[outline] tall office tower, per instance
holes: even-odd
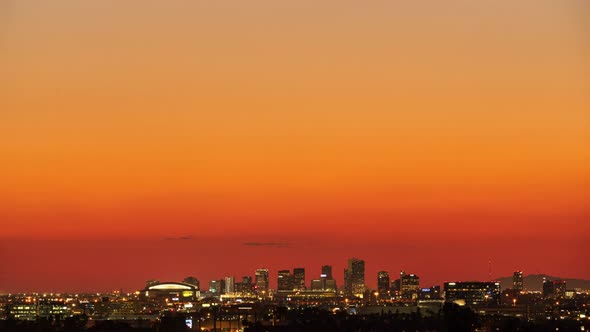
[[[228,277],[225,277],[225,293],[226,293],[230,294],[235,293],[235,278],[232,276]]]
[[[279,270],[278,273],[278,277],[277,281],[278,285],[277,291],[279,292],[292,291],[294,287],[293,286],[293,282],[294,278],[291,274],[290,270]]]
[[[293,271],[293,289],[300,290],[304,290],[306,289],[305,284],[305,268],[294,268]]]
[[[242,278],[242,282],[243,284],[252,285],[252,277],[250,276],[243,276]]]
[[[543,285],[542,294],[544,298],[551,297],[555,294],[554,285],[553,281],[543,278]]]
[[[321,273],[320,277],[321,287],[322,289],[332,291],[336,290],[336,282],[332,274],[332,266],[328,265],[323,265],[321,268]]]
[[[377,289],[381,297],[382,297],[388,294],[390,290],[390,280],[389,273],[386,271],[379,271],[377,274]]]
[[[326,280],[330,280],[333,279],[332,272],[332,266],[330,265],[323,265],[321,268],[321,274],[325,276]]]
[[[182,281],[185,283],[192,285],[196,287],[196,290],[199,290],[200,288],[200,283],[198,279],[194,277],[190,276],[188,277],[187,277]]]
[[[415,299],[418,297],[419,289],[419,277],[414,274],[407,274],[403,271],[400,272],[399,287],[399,291],[402,298],[411,299]]]
[[[222,293],[222,286],[220,280],[211,280],[209,283],[209,292],[213,294],[218,295]]]
[[[255,283],[256,291],[257,293],[268,292],[269,286],[269,273],[268,269],[257,269],[255,273]]]
[[[523,277],[523,272],[521,271],[515,271],[513,275],[513,288],[514,290],[519,292],[524,290]]]
[[[348,267],[344,271],[345,287],[345,291],[346,295],[353,296],[362,297],[365,290],[365,264],[364,260],[360,260],[356,258],[352,258],[348,260]]]
[[[322,272],[320,275],[320,279],[314,279],[311,281],[311,285],[310,289],[314,291],[337,292],[336,284],[335,280],[330,276],[332,276],[331,271],[331,266],[322,266]]]

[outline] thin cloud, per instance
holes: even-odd
[[[242,244],[245,246],[250,246],[259,247],[263,246],[270,247],[282,248],[289,247],[289,244],[287,243],[275,242],[246,242]]]
[[[184,235],[186,236],[172,237],[167,237],[163,239],[165,240],[182,240],[180,241],[192,240],[194,239],[192,235]]]

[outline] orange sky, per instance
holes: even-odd
[[[32,2],[8,0],[0,5],[0,258],[11,256],[16,245],[38,246],[33,242],[75,238],[142,241],[187,235],[241,241],[281,238],[323,238],[325,249],[343,241],[353,246],[359,238],[389,241],[393,237],[419,238],[439,243],[444,254],[445,238],[489,239],[510,237],[529,249],[519,266],[551,270],[558,274],[590,278],[589,268],[535,260],[533,248],[556,250],[557,256],[583,260],[582,238],[589,232],[590,200],[590,43],[588,39],[590,8],[585,1],[377,1],[176,1],[88,1]],[[24,289],[14,271],[0,271],[0,280],[5,289]],[[391,268],[424,258],[428,250],[417,254],[396,252]],[[361,240],[359,250],[375,261],[387,257],[365,248]],[[65,283],[30,281],[39,288],[64,287]],[[538,240],[558,239],[570,244],[549,247]],[[434,283],[444,277],[434,269],[425,271]],[[498,260],[510,254],[509,248],[498,248]],[[510,262],[502,267],[507,274],[518,264]],[[276,251],[261,256],[276,260]],[[95,287],[117,286],[105,283]]]

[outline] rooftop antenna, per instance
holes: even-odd
[[[489,259],[488,264],[489,269],[488,274],[488,280],[491,281],[492,281],[492,263],[491,259]]]

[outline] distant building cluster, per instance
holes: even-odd
[[[267,268],[255,269],[254,274],[240,277],[228,276],[209,281],[205,287],[197,277],[189,276],[180,281],[168,281],[148,280],[143,288],[132,293],[117,291],[106,294],[97,293],[87,294],[7,294],[0,296],[0,319],[32,320],[83,315],[90,318],[92,322],[114,319],[132,320],[138,322],[151,321],[168,312],[182,313],[189,317],[191,326],[198,323],[202,327],[215,321],[222,309],[231,320],[245,321],[258,319],[257,309],[262,305],[269,307],[284,306],[288,308],[317,307],[359,315],[388,312],[397,312],[409,314],[418,310],[428,313],[440,310],[445,303],[476,309],[479,314],[513,316],[528,320],[555,318],[580,320],[589,317],[590,292],[568,289],[565,280],[543,280],[542,291],[527,291],[523,271],[514,272],[511,286],[502,290],[500,282],[492,280],[480,281],[450,281],[440,285],[421,285],[419,275],[400,271],[394,281],[389,271],[378,271],[376,275],[376,289],[369,288],[366,283],[365,260],[350,257],[344,270],[344,284],[339,288],[333,274],[331,265],[322,265],[320,275],[307,278],[305,267],[277,270],[276,275],[276,290],[270,287],[271,274]]]

